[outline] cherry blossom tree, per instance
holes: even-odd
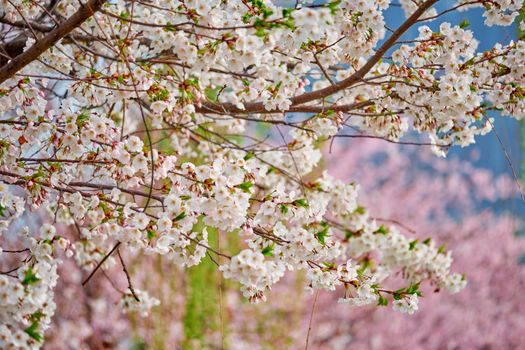
[[[501,206],[515,198],[515,184],[509,176],[495,176],[488,170],[477,168],[469,160],[437,159],[424,149],[404,148],[383,141],[358,139],[343,147],[337,144],[326,157],[333,176],[344,180],[352,178],[361,184],[364,194],[362,200],[379,221],[402,225],[401,230],[421,241],[431,236],[455,252],[454,265],[468,277],[469,287],[453,297],[443,298],[431,289],[423,290],[425,301],[416,315],[403,315],[385,308],[340,308],[336,302],[338,293],[324,292],[318,295],[313,316],[312,311],[315,294],[303,291],[301,276],[288,276],[271,291],[271,303],[249,305],[236,295],[237,286],[222,283],[217,278],[210,260],[203,262],[209,274],[197,278],[206,281],[201,285],[195,285],[193,276],[185,276],[165,262],[154,271],[139,268],[153,262],[135,258],[130,265],[136,284],[154,285],[163,307],[173,312],[154,310],[148,321],[140,322],[118,312],[119,292],[112,285],[125,285],[125,276],[118,274],[120,267],[114,266],[114,282],[105,275],[93,280],[85,289],[80,284],[81,276],[79,267],[67,260],[60,267],[61,281],[55,296],[58,306],[52,327],[46,334],[46,346],[57,350],[106,347],[129,350],[131,344],[147,344],[154,349],[184,344],[193,349],[220,347],[231,349],[289,349],[302,348],[311,322],[310,349],[357,349],[391,348],[438,349],[452,347],[469,348],[519,348],[524,329],[521,294],[513,292],[522,288],[525,281],[525,266],[517,264],[525,251],[525,240],[513,235],[519,228],[517,220],[505,212],[498,214],[486,206]],[[388,198],[394,198],[403,205],[393,206]],[[383,174],[374,176],[378,168],[379,159]],[[191,317],[194,308],[200,314]],[[207,307],[195,307],[194,302]],[[198,341],[205,336],[206,342]]]
[[[504,209],[515,199],[515,185],[509,176],[494,176],[489,170],[475,167],[471,161],[458,159],[436,160],[427,152],[404,149],[375,140],[359,140],[344,148],[334,149],[331,159],[344,160],[352,176],[361,183],[366,194],[363,200],[375,214],[377,219],[404,225],[404,229],[420,241],[431,235],[454,251],[454,265],[467,276],[469,284],[465,290],[449,298],[442,298],[431,289],[424,290],[425,301],[416,315],[408,316],[386,310],[361,309],[350,312],[333,307],[333,298],[325,293],[319,299],[314,320],[312,349],[379,349],[387,347],[391,349],[443,349],[452,348],[469,349],[498,348],[519,349],[525,326],[522,315],[525,311],[519,293],[512,292],[521,289],[525,282],[525,266],[519,263],[525,253],[525,239],[514,234],[522,229],[523,222]],[[343,179],[350,176],[334,162],[333,175]],[[385,174],[373,177],[369,175],[377,169],[376,158],[380,158]],[[403,206],[394,206],[384,198],[395,198]],[[308,321],[310,309],[306,306],[302,316]],[[490,207],[501,207],[498,211]]]
[[[146,316],[160,301],[150,294],[155,286],[136,285],[126,263],[132,255],[161,256],[179,269],[199,265],[207,255],[226,279],[238,282],[242,294],[253,303],[271,298],[270,288],[295,271],[305,272],[307,289],[335,291],[344,307],[391,304],[396,311],[415,313],[424,287],[456,293],[467,284],[464,276],[451,270],[452,254],[432,238],[418,241],[397,226],[380,222],[358,202],[359,183],[345,183],[322,170],[322,148],[338,138],[373,137],[399,143],[410,132],[422,133],[437,156],[445,156],[449,147],[473,144],[476,136],[492,131],[491,111],[517,118],[524,114],[525,42],[502,42],[481,53],[467,23],[452,24],[441,21],[448,12],[483,6],[486,25],[511,25],[518,15],[523,1],[460,1],[452,7],[438,11],[439,0],[400,1],[407,18],[395,30],[386,25],[382,14],[392,5],[387,1],[339,1],[317,4],[301,3],[283,7],[269,1],[138,1],[0,0],[0,206],[2,242],[0,345],[5,348],[40,348],[56,307],[53,298],[61,259],[72,259],[85,271],[80,283],[86,287],[112,266],[118,265],[127,285],[119,301],[124,311]],[[19,223],[37,215],[45,218],[37,229]],[[237,250],[224,243],[233,239],[243,241]],[[419,35],[406,39],[405,34],[415,26]],[[262,128],[278,136],[276,140],[259,133]],[[389,276],[401,276],[401,282],[390,284]]]

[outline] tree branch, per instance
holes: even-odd
[[[118,248],[121,244],[121,242],[117,242],[114,246],[101,260],[95,267],[84,281],[82,282],[82,286],[85,286],[93,276],[96,272],[103,264]]]
[[[292,107],[289,112],[299,105],[330,96],[351,86],[365,77],[365,76],[381,59],[385,54],[408,29],[417,22],[420,16],[439,0],[428,0],[423,3],[418,8],[404,23],[400,25],[367,62],[367,63],[358,70],[352,75],[346,79],[322,89],[317,90],[304,93],[298,96],[291,98],[292,103]],[[266,112],[262,102],[252,102],[244,105],[245,109],[241,110],[230,104],[216,105],[204,104],[201,108],[208,112],[212,112],[213,109],[220,110],[224,113],[245,113]],[[281,111],[275,110],[270,113],[277,113]]]
[[[72,31],[78,27],[100,9],[107,0],[89,0],[86,4],[81,6],[79,10],[60,25],[54,29],[28,49],[0,68],[0,84],[13,76],[13,75],[32,62],[40,55]]]

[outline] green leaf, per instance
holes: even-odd
[[[266,30],[264,28],[260,27],[256,30],[255,34],[256,36],[264,38],[268,34]]]
[[[400,289],[402,290],[394,291],[392,295],[393,295],[394,300],[399,300],[403,298],[403,294],[402,294],[404,291],[404,289]]]
[[[416,239],[412,241],[409,244],[409,250],[413,250],[415,249],[418,242],[418,239]]]
[[[209,87],[205,89],[205,94],[208,99],[209,100],[213,102],[217,102],[218,96],[218,94],[222,87],[210,88]]]
[[[292,14],[294,10],[293,8],[283,8],[282,11],[282,16],[285,18],[291,17]]]
[[[308,208],[309,206],[306,200],[302,198],[293,201],[293,204],[298,207]]]
[[[174,26],[169,22],[167,22],[163,29],[164,31],[169,32],[175,32],[177,30],[175,26]]]
[[[470,22],[469,21],[465,19],[465,20],[462,21],[459,25],[460,28],[462,29],[467,28],[470,24]]]
[[[379,297],[377,305],[380,306],[387,306],[388,304],[388,299],[381,295],[379,295]]]
[[[269,17],[273,14],[273,11],[269,10],[271,9],[266,8],[264,10],[263,8],[262,14],[263,12],[263,16],[265,19]]]
[[[253,185],[253,183],[251,182],[244,182],[240,184],[236,186],[236,187],[240,188],[243,192],[250,193],[251,193],[250,189]]]
[[[366,210],[364,207],[360,206],[358,206],[355,211],[357,214],[361,214],[361,215],[365,214]]]
[[[280,208],[281,213],[286,214],[287,214],[289,210],[288,208],[289,207],[284,204],[282,204],[281,203]]]
[[[472,58],[465,62],[464,65],[466,67],[472,66],[474,63],[474,57],[472,57]]]
[[[359,276],[363,276],[362,275],[366,270],[372,266],[372,262],[371,262],[370,258],[364,258],[361,263],[361,265],[359,269],[358,268],[357,273]]]
[[[40,280],[34,273],[31,266],[26,271],[24,277],[24,278],[21,283],[24,285],[30,285],[34,284]]]
[[[42,341],[43,337],[40,333],[38,333],[39,324],[37,321],[33,321],[31,325],[24,330],[29,336],[38,342]]]
[[[245,23],[249,23],[250,19],[254,16],[248,13],[245,14],[241,17],[241,18],[244,24]]]
[[[162,88],[157,91],[157,92],[150,95],[150,102],[161,101],[167,101],[169,98],[169,91],[166,89]]]
[[[151,230],[152,229],[147,229],[147,236],[148,240],[150,240],[157,236],[155,231]]]
[[[331,262],[323,262],[323,264],[328,270],[332,269],[336,269],[337,268],[335,263]]]
[[[243,159],[246,161],[253,158],[256,155],[252,152],[248,152],[244,157]]]
[[[328,237],[328,231],[329,227],[327,226],[322,230],[316,233],[315,235],[318,240],[322,245],[326,245],[326,237]]]
[[[328,7],[332,15],[338,10],[339,4],[342,2],[339,0],[331,2],[327,4],[326,3],[326,7]]]
[[[383,225],[382,225],[375,231],[373,232],[376,234],[381,234],[385,235],[388,234],[389,230]]]
[[[406,290],[406,294],[414,294],[419,293],[420,282],[416,283],[414,283],[409,286]]]
[[[263,255],[272,257],[273,255],[274,244],[272,244],[265,247],[261,250],[261,252]]]
[[[186,216],[186,214],[184,210],[183,212],[182,212],[175,217],[174,221],[179,221],[185,218]]]

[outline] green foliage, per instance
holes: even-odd
[[[345,232],[345,240],[348,240],[354,236],[355,232],[354,232],[350,230],[346,229]]]
[[[325,222],[322,226],[323,226],[323,228],[322,230],[317,232],[315,235],[318,240],[322,245],[326,245],[326,237],[330,236],[328,235],[329,225],[328,226]]]
[[[31,266],[26,271],[24,277],[24,278],[21,283],[26,286],[34,284],[40,280],[34,273]]]
[[[361,261],[360,267],[357,271],[358,276],[362,276],[364,272],[368,269],[372,267],[372,261],[370,258],[366,257]]]
[[[366,211],[366,209],[364,207],[360,206],[358,206],[355,211],[355,213],[363,215]]]
[[[174,218],[174,221],[179,221],[185,218],[186,216],[186,215],[185,211],[183,211]]]
[[[39,326],[39,322],[37,321],[33,321],[29,327],[28,327],[24,330],[30,337],[38,342],[41,342],[43,339],[43,335],[38,332]]]
[[[384,295],[379,295],[378,301],[377,305],[380,306],[387,306],[388,304],[388,299],[383,296]]]
[[[166,101],[169,99],[169,95],[170,95],[168,90],[163,88],[160,88],[154,92],[150,94],[149,99],[150,97],[150,102],[161,101]]]
[[[252,152],[248,152],[248,154],[247,152],[243,159],[246,161],[253,158],[256,155]]]
[[[416,239],[412,241],[409,244],[409,250],[414,250],[416,247],[418,243],[418,239]]]
[[[469,25],[470,27],[470,23],[469,21],[465,19],[465,20],[462,21],[459,25],[459,27],[463,29],[468,27]]]
[[[265,247],[261,250],[261,253],[266,256],[273,256],[274,243]]]
[[[341,0],[337,0],[332,2],[331,2],[325,5],[327,7],[328,7],[332,15],[333,15],[338,11]]]
[[[146,231],[148,240],[150,240],[156,237],[157,236],[155,231],[151,229],[147,229]]]
[[[187,279],[186,302],[183,319],[183,328],[185,336],[183,349],[208,349],[210,345],[207,341],[209,334],[219,329],[219,302],[217,293],[218,279],[216,267],[212,260],[207,255],[199,265],[189,268],[186,274]],[[218,233],[216,229],[207,227],[209,238],[209,244],[213,246],[217,245]],[[201,219],[200,222],[194,227],[194,231],[198,232],[202,232],[204,226]]]
[[[409,286],[406,291],[407,294],[419,294],[417,295],[421,296],[421,292],[419,291],[420,283],[419,281],[418,283],[414,283]]]
[[[218,100],[218,95],[222,87],[210,88],[209,87],[205,89],[205,94],[208,100],[212,101],[213,102],[217,102]]]
[[[389,230],[383,225],[382,225],[375,231],[373,232],[376,234],[380,234],[384,235],[388,234]]]
[[[294,199],[293,204],[297,207],[299,207],[308,208],[309,206],[306,200],[302,198],[299,199],[295,200]]]
[[[253,183],[251,182],[244,182],[240,184],[236,186],[236,187],[240,188],[243,192],[250,193],[252,192],[250,190],[253,185]]]
[[[169,32],[176,32],[177,30],[175,26],[169,22],[167,22],[163,29],[164,31]]]
[[[419,291],[420,286],[420,282],[416,283],[413,283],[409,285],[409,287],[399,289],[393,292],[393,296],[394,300],[399,300],[403,298],[408,295],[417,294],[418,296],[422,296],[422,294],[420,290]]]

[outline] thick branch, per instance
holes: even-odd
[[[364,78],[367,73],[378,63],[385,54],[396,42],[419,18],[422,14],[439,0],[428,0],[420,5],[418,9],[399,27],[392,34],[381,46],[372,57],[368,60],[366,64],[358,70],[352,75],[346,79],[325,88],[303,94],[292,99],[293,105],[302,104],[318,99],[327,97],[335,93],[345,89]]]
[[[201,106],[196,106],[195,110],[200,113],[229,114],[249,114],[254,113],[265,114],[284,113],[281,111],[275,111],[277,110],[267,111],[261,102],[257,102],[255,103],[251,103],[245,104],[245,109],[241,109],[231,103],[225,103],[221,104],[215,103],[206,103]],[[372,105],[373,101],[365,101],[361,102],[357,102],[352,104],[340,105],[312,106],[308,105],[302,106],[293,106],[284,112],[318,113],[322,113],[331,110],[337,112],[339,111],[344,112],[348,112],[357,109],[363,108]]]
[[[86,4],[81,6],[79,10],[59,26],[50,32],[26,51],[17,56],[12,60],[0,68],[0,84],[7,80],[20,70],[38,58],[38,56],[57,43],[61,39],[78,27],[100,9],[107,0],[89,0]]]
[[[368,72],[378,63],[385,54],[409,28],[417,22],[420,16],[439,0],[428,0],[420,5],[418,9],[400,26],[390,36],[367,62],[367,63],[348,78],[325,88],[305,93],[301,95],[291,98],[292,106],[291,111],[299,105],[330,96],[351,86],[365,77]],[[240,110],[233,105],[227,104],[217,106],[206,104],[202,106],[208,112],[212,112],[208,109],[221,109],[226,113],[245,113],[264,112],[265,108],[262,102],[245,103],[245,110]],[[277,114],[280,111],[270,111]]]

